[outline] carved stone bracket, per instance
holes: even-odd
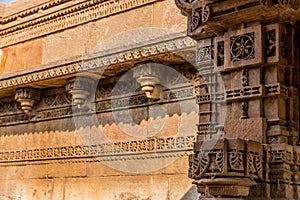
[[[73,103],[80,109],[82,109],[86,103],[86,101],[91,92],[91,88],[92,89],[94,84],[94,80],[92,78],[86,77],[80,76],[82,77],[78,77],[70,78],[66,86],[66,91],[70,94],[72,95]]]
[[[255,185],[254,179],[261,179],[263,171],[263,148],[261,144],[257,142],[238,139],[218,139],[220,140],[210,139],[212,140],[198,141],[196,142],[194,148],[194,154],[190,155],[189,170],[189,177],[195,179],[194,184],[198,186],[198,191],[207,197],[239,197],[248,196],[250,186]]]
[[[191,0],[175,0],[175,2],[178,8],[181,10],[182,14],[188,16],[190,25],[188,28],[190,33],[194,31],[209,20],[211,16],[211,11],[210,4],[214,3],[216,1],[214,0],[203,1]]]
[[[141,85],[142,89],[142,91],[146,93],[147,98],[156,100],[161,98],[162,92],[162,88],[161,84],[164,78],[165,78],[163,70],[160,66],[160,64],[152,63],[145,63],[147,64],[142,64],[136,68],[135,69],[133,73],[133,75],[137,82]]]
[[[34,104],[38,102],[40,99],[40,94],[39,90],[33,88],[27,87],[23,88],[16,89],[15,100],[21,104],[21,107],[23,111],[27,114],[33,109]]]

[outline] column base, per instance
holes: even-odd
[[[223,200],[240,199],[249,195],[249,191],[251,186],[255,185],[255,182],[251,180],[248,178],[241,178],[228,177],[224,178],[215,178],[213,179],[203,178],[199,180],[192,182],[197,185],[198,191],[201,194],[205,195],[206,199],[213,199],[217,200],[218,199]]]

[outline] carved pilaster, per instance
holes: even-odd
[[[299,154],[299,148],[297,144],[299,139],[299,80],[299,40],[295,36],[299,33],[300,25],[295,22],[300,20],[299,1],[293,0],[205,1],[182,1],[176,0],[176,4],[188,18],[188,35],[197,40],[198,45],[196,52],[198,68],[206,83],[199,84],[199,88],[203,88],[196,98],[199,105],[199,114],[198,135],[207,135],[203,137],[198,136],[193,155],[190,160],[190,171],[189,176],[194,179],[203,198],[230,198],[245,197],[249,199],[298,199],[300,195]],[[214,117],[219,111],[214,109],[216,104],[222,101],[226,102],[224,133],[207,141],[208,130],[214,130]],[[219,75],[224,82],[224,93],[219,92],[220,82],[216,83],[212,80]],[[231,152],[228,148],[233,144],[239,147]],[[255,184],[258,179],[260,184],[253,186],[249,194],[250,185]],[[256,167],[255,161],[260,154],[260,161]],[[260,169],[254,173],[247,172]],[[250,154],[244,152],[256,152]],[[242,180],[237,182],[237,178]],[[251,179],[251,184],[247,181]]]

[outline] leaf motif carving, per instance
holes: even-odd
[[[247,166],[249,174],[255,174],[256,170],[255,161],[255,155],[253,153],[249,152],[248,155]]]
[[[223,150],[219,150],[221,151],[217,152],[216,156],[216,160],[215,161],[217,166],[220,171],[221,172],[225,172],[225,165],[224,154]]]
[[[242,152],[234,151],[229,154],[229,160],[230,168],[234,170],[243,170],[244,166],[243,165],[243,156]]]
[[[191,31],[195,31],[198,27],[199,26],[203,23],[207,22],[209,20],[210,16],[210,8],[207,6],[203,6],[205,7],[200,7],[193,10],[192,17]]]
[[[257,155],[256,154],[255,162],[255,166],[258,177],[261,178],[262,172],[263,174],[263,169],[262,160],[261,156]]]
[[[192,156],[192,161],[190,161],[189,176],[191,178],[197,179],[202,177],[204,175],[208,168],[210,163],[210,160],[208,155],[201,152],[198,152]]]

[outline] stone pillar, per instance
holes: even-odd
[[[176,0],[176,4],[184,15],[188,16],[188,29],[187,34],[198,42],[196,57],[196,63],[203,80],[196,91],[199,110],[198,136],[194,146],[194,154],[190,158],[189,178],[194,179],[202,199],[233,199],[237,198],[254,199],[300,199],[300,173],[299,118],[299,33],[300,27],[298,22],[300,18],[299,1],[269,0],[253,0],[241,1],[227,0],[223,1],[213,0]]]

